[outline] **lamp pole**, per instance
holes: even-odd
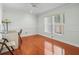
[[[5,24],[4,26],[7,26],[5,27],[6,29],[6,33],[8,33],[8,23],[10,23],[12,22],[8,19],[6,19],[1,22]]]
[[[8,34],[8,22],[6,22],[6,30]]]

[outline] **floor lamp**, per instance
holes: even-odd
[[[4,23],[4,32],[5,30],[8,34],[8,24],[11,23],[10,19],[5,19],[3,20],[2,21],[3,25]]]

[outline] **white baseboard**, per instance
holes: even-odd
[[[24,37],[36,35],[38,34],[29,34],[27,35],[21,35],[21,37]]]

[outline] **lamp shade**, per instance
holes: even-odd
[[[9,19],[6,19],[2,20],[2,23],[11,23],[11,20]]]

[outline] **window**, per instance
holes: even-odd
[[[51,33],[51,34],[55,33],[53,34],[63,35],[64,33],[64,15],[62,14],[56,14],[58,15],[54,15],[49,17],[44,17],[44,31],[47,33]]]
[[[2,37],[2,24],[0,19],[0,40]]]
[[[45,17],[44,20],[44,28],[45,26],[44,30],[45,32],[50,33],[51,33],[51,17]]]
[[[0,19],[0,32],[2,32],[2,21]]]
[[[52,16],[53,29],[53,33],[57,34],[61,34],[60,35],[64,33],[64,15],[62,14],[60,15],[59,13],[58,15]]]

